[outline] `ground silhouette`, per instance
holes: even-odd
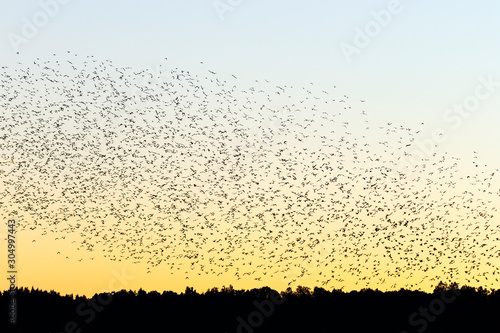
[[[392,332],[472,332],[489,333],[498,332],[500,321],[500,290],[491,290],[440,283],[432,293],[404,290],[389,292],[367,289],[349,292],[299,286],[294,292],[291,288],[279,293],[269,287],[247,290],[235,290],[232,286],[211,289],[199,294],[190,286],[181,294],[170,291],[158,292],[123,290],[111,293],[96,294],[92,298],[70,295],[63,296],[54,291],[44,291],[33,288],[18,288],[16,297],[18,303],[16,327],[8,324],[8,306],[11,295],[5,290],[0,297],[1,315],[0,332],[94,332],[179,332],[245,332]]]

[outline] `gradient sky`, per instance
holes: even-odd
[[[276,84],[306,86],[313,82],[316,91],[331,90],[334,86],[355,101],[367,100],[362,106],[375,122],[401,124],[420,131],[417,140],[427,140],[435,129],[441,129],[448,138],[436,150],[442,155],[444,151],[467,160],[477,150],[483,164],[493,167],[500,165],[498,145],[500,141],[500,85],[481,103],[478,109],[454,128],[444,117],[453,106],[461,103],[474,93],[482,78],[500,82],[500,45],[498,41],[500,5],[497,1],[399,1],[400,12],[391,16],[389,23],[370,39],[369,44],[348,60],[341,48],[347,44],[354,46],[358,29],[363,30],[375,21],[373,14],[390,8],[392,1],[255,1],[243,0],[224,13],[216,11],[216,4],[228,4],[228,0],[214,1],[123,1],[73,0],[59,6],[58,10],[39,31],[16,49],[11,42],[14,35],[21,36],[26,20],[31,22],[49,1],[0,1],[0,66],[15,67],[18,62],[30,64],[38,58],[53,60],[68,53],[111,60],[116,67],[149,68],[155,69],[167,59],[168,66],[205,74],[208,68],[224,78],[236,75],[240,86],[249,86],[255,80],[269,80]],[[50,237],[24,230],[18,235],[19,284],[70,293],[90,294],[111,289],[110,285],[124,269],[133,279],[115,283],[116,288],[183,291],[186,285],[193,285],[199,292],[211,287],[231,284],[241,289],[261,286],[251,278],[235,281],[226,276],[185,279],[183,274],[172,275],[166,270],[170,267],[159,267],[148,275],[143,264],[119,263],[96,255],[94,260],[66,260],[65,256],[78,256],[78,251],[69,241],[62,244],[53,241]],[[287,285],[282,281],[266,280],[267,285],[283,290]],[[6,249],[2,246],[5,260],[1,260],[0,268],[6,272]],[[346,281],[345,289],[358,289],[353,281]],[[314,287],[315,278],[299,281]],[[2,278],[0,289],[7,289],[6,281]],[[2,222],[0,232],[6,233],[6,225]],[[475,170],[461,169],[466,174]],[[406,285],[395,280],[399,287]]]

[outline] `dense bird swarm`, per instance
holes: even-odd
[[[257,79],[251,86],[235,76],[225,77],[207,69],[201,74],[170,67],[167,60],[154,70],[116,67],[112,61],[74,54],[0,68],[0,104],[1,213],[4,220],[15,215],[22,230],[37,230],[42,235],[54,235],[80,249],[81,257],[69,260],[89,260],[100,254],[112,260],[148,263],[149,271],[160,265],[169,265],[173,272],[209,276],[226,274],[237,279],[247,276],[257,279],[285,279],[291,286],[305,276],[314,274],[318,286],[341,287],[346,279],[356,279],[361,287],[396,287],[394,278],[400,279],[399,288],[444,280],[498,287],[499,226],[495,205],[499,195],[498,170],[481,162],[479,153],[469,162],[437,150],[422,159],[414,158],[420,131],[386,121],[378,123],[371,118],[363,100],[353,101],[333,85],[329,91],[316,90],[314,84],[294,87]]]

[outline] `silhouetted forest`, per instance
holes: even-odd
[[[235,290],[232,286],[212,289],[200,294],[190,287],[180,294],[171,291],[151,292],[126,290],[110,293],[96,294],[91,298],[69,295],[63,296],[54,291],[47,292],[32,288],[20,288],[17,292],[17,325],[13,327],[8,322],[8,305],[11,297],[8,291],[3,292],[0,299],[2,321],[0,332],[90,332],[94,333],[107,332],[245,332],[351,332],[409,332],[459,332],[498,333],[500,325],[500,290],[490,290],[440,283],[432,293],[404,290],[389,292],[367,289],[349,292],[338,290],[329,291],[322,288],[297,287],[295,291],[290,288],[280,293],[267,287],[249,290]]]

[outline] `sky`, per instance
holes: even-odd
[[[296,104],[303,97],[301,87],[308,87],[321,102],[336,90],[340,100],[345,95],[356,114],[342,115],[354,128],[352,132],[361,134],[362,109],[373,128],[389,125],[408,127],[415,135],[409,153],[419,152],[434,161],[447,154],[462,159],[457,173],[466,176],[479,174],[478,167],[465,161],[476,161],[489,176],[500,163],[500,154],[498,150],[500,115],[500,46],[496,39],[500,26],[498,19],[500,4],[495,1],[325,1],[250,1],[246,0],[194,1],[10,1],[0,0],[0,65],[4,74],[49,60],[51,68],[59,60],[77,59],[79,65],[89,56],[101,62],[110,61],[102,71],[116,76],[116,68],[132,68],[128,74],[146,69],[157,76],[154,82],[165,82],[159,67],[190,71],[208,88],[216,85],[205,76],[213,74],[241,88],[232,96],[240,106],[247,96],[240,91],[253,85],[275,95],[276,86],[286,86]],[[18,285],[56,290],[65,293],[84,294],[121,289],[169,290],[183,291],[188,284],[199,291],[230,284],[241,289],[267,285],[284,291],[291,274],[295,274],[295,282],[315,287],[317,274],[322,270],[316,265],[301,263],[311,275],[299,277],[302,269],[271,278],[260,273],[246,274],[236,281],[233,267],[220,262],[221,275],[198,274],[200,267],[190,268],[189,258],[180,256],[178,260],[187,264],[173,274],[171,266],[164,264],[149,269],[142,258],[130,259],[104,257],[102,253],[88,254],[77,246],[85,236],[79,231],[65,233],[63,225],[50,226],[50,217],[40,219],[38,227],[28,212],[21,218],[17,236],[18,266]],[[346,274],[335,282],[324,284],[329,288],[358,289],[362,287],[385,289],[410,288],[428,290],[439,281],[419,283],[424,273],[419,269],[410,285],[395,275],[386,277],[388,282],[356,283],[374,273],[371,268],[360,268],[361,275]],[[4,104],[0,111],[5,119],[11,119],[13,131],[2,128],[1,135],[9,133],[12,143],[30,134],[19,123],[12,104]],[[2,242],[6,243],[7,223],[15,200],[10,192],[2,200]],[[25,158],[30,150],[17,145],[17,153],[5,142],[1,158],[8,162],[13,155]],[[221,222],[228,211],[208,206],[204,212],[213,212],[214,223],[223,229],[228,226]],[[439,193],[440,171],[430,177],[436,186],[430,196],[452,198],[460,192]],[[494,207],[499,195],[494,192],[489,196],[476,193],[476,198],[494,201],[486,206],[475,200],[479,207]],[[310,251],[311,260],[325,260],[324,252],[332,250],[329,244],[323,252]],[[227,256],[240,259],[236,266],[253,259],[237,251]],[[373,143],[385,140],[385,130],[373,131]],[[266,247],[263,257],[254,261],[265,263],[273,253]],[[29,180],[20,180],[15,172],[16,180],[23,190],[29,188]],[[426,184],[412,176],[412,187],[425,188]],[[7,249],[3,244],[4,259],[0,265],[6,273]],[[112,254],[118,253],[118,246],[127,242],[123,238],[122,242],[113,242]],[[426,155],[426,144],[431,141],[438,146]],[[482,224],[500,225],[497,215]],[[235,242],[245,236],[239,233],[227,233]],[[116,191],[134,197],[135,192],[117,187]],[[485,182],[471,185],[479,192],[487,187]],[[156,243],[162,238],[156,229],[150,239]],[[59,103],[65,102],[52,90],[50,98]],[[271,202],[275,199],[266,191],[262,201]],[[456,210],[462,214],[476,214],[465,207]],[[54,205],[63,204],[60,194],[55,194]],[[479,266],[486,271],[490,269],[486,258]],[[491,282],[482,279],[477,284],[495,287]],[[311,111],[300,118],[320,117]],[[456,274],[457,280],[466,283],[464,274]],[[432,165],[420,169],[432,175]],[[40,85],[32,84],[39,94],[44,90]],[[83,229],[92,240],[95,231]],[[257,164],[255,173],[267,175]],[[75,205],[68,205],[69,212],[77,212]],[[473,243],[472,253],[482,257]],[[5,289],[9,286],[3,278],[0,288]],[[155,219],[158,212],[147,204]],[[461,223],[457,222],[461,233],[467,234]],[[173,234],[182,234],[173,223]],[[278,246],[277,252],[286,248],[286,242]],[[354,165],[346,160],[345,166],[348,170]],[[313,152],[318,147],[304,143]],[[211,185],[210,176],[201,179]],[[105,242],[97,243],[96,247],[106,247]],[[110,131],[116,130],[118,125],[110,125]],[[178,245],[176,252],[188,248]],[[458,241],[447,239],[454,247]],[[39,186],[51,186],[42,180]],[[371,223],[369,217],[359,223]],[[74,74],[65,66],[68,76]],[[28,167],[22,172],[35,172]],[[457,186],[470,186],[464,181]],[[257,234],[249,231],[250,239]],[[492,246],[491,254],[499,249]],[[145,183],[138,181],[138,189]],[[279,99],[274,106],[282,105]]]

